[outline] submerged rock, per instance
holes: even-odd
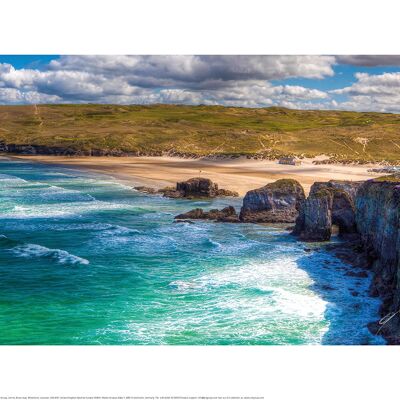
[[[194,209],[186,213],[180,214],[175,217],[176,220],[183,220],[200,219],[213,220],[221,222],[239,222],[239,218],[233,206],[228,206],[221,210],[216,209],[212,209],[208,211],[204,211],[203,209],[199,208]]]
[[[207,178],[191,178],[189,180],[177,183],[175,188],[169,188],[161,189],[159,192],[164,194],[164,197],[177,198],[213,198],[221,196],[228,196],[237,197],[239,193],[225,189],[219,189],[217,184],[213,182]]]
[[[264,187],[247,192],[243,200],[243,205],[240,212],[240,220],[244,222],[258,222],[281,223],[290,223],[295,221],[299,213],[301,202],[306,198],[302,186],[296,180],[290,179],[281,179],[266,185]]]

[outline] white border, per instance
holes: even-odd
[[[0,38],[0,54],[371,54],[400,54],[399,27],[399,2],[394,0],[353,0],[278,0],[156,0],[14,0],[1,3]],[[397,396],[399,347],[121,347],[56,347],[2,346],[0,350],[0,396],[228,396],[264,396],[269,399],[379,399]]]
[[[393,398],[397,397],[399,347],[357,347],[281,346],[227,346],[223,347],[179,346],[91,346],[28,347],[2,347],[0,397],[13,396],[123,396],[160,396],[205,396],[264,397],[268,399],[382,399],[386,396]]]
[[[398,39],[398,18],[400,6],[398,0],[334,0],[198,0],[14,0],[1,3],[0,44],[0,54],[208,54],[400,54],[400,43]]]

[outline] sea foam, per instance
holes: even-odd
[[[40,245],[34,244],[25,244],[12,248],[11,251],[17,256],[27,258],[35,258],[40,257],[51,259],[60,264],[81,265],[88,265],[89,261],[85,259],[72,254],[64,250],[56,249],[51,249]]]

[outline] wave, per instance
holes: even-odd
[[[80,216],[92,212],[98,212],[129,209],[136,212],[136,208],[127,204],[106,202],[97,200],[92,201],[62,202],[51,204],[27,204],[15,206],[10,210],[5,210],[0,213],[0,217],[7,218],[13,218],[17,219],[26,218],[43,218]]]
[[[51,249],[40,245],[34,244],[25,244],[12,248],[10,251],[18,257],[31,258],[45,258],[53,260],[59,264],[82,265],[88,265],[89,261],[85,259],[72,254],[64,250],[56,249]]]
[[[11,183],[26,183],[29,182],[21,178],[14,176],[15,175],[3,174],[1,172],[0,177],[0,182]]]
[[[46,188],[47,189],[37,194],[37,196],[42,199],[54,201],[78,201],[82,202],[89,201],[97,201],[94,197],[89,194],[75,190],[70,189],[66,189],[62,187],[52,185]]]
[[[5,235],[4,234],[0,234],[0,247],[5,248],[9,248],[10,246],[14,246],[19,243],[17,240],[11,239]]]

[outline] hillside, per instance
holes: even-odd
[[[165,105],[140,106],[102,105],[34,105],[30,106],[0,106],[0,140],[7,144],[45,146],[66,149],[71,153],[86,154],[96,151],[105,154],[153,154],[166,153],[193,156],[220,155],[237,156],[241,155],[273,158],[283,155],[312,156],[326,154],[339,161],[388,161],[392,163],[400,162],[400,115],[396,114],[346,112],[342,111],[302,111],[274,107],[258,109],[235,108],[216,106],[187,106]]]

